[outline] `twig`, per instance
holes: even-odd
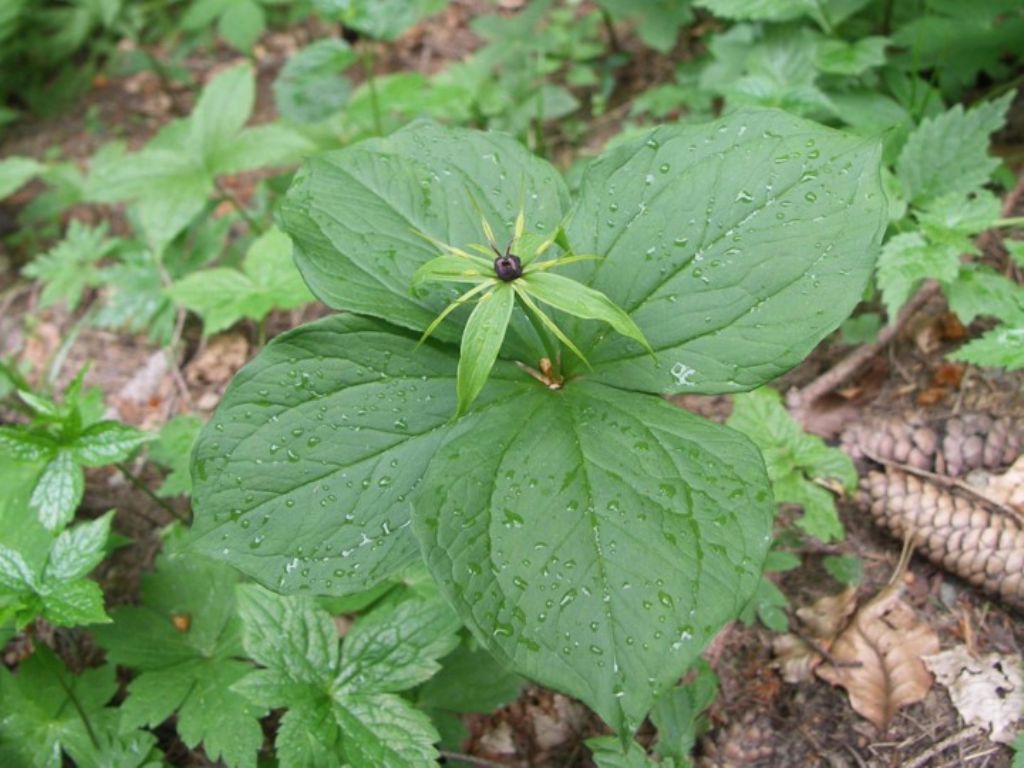
[[[131,484],[144,493],[153,501],[173,517],[183,522],[188,523],[188,519],[180,514],[167,502],[159,497],[121,461],[114,464]]]
[[[485,768],[508,768],[506,764],[500,763],[486,759],[466,754],[450,751],[442,750],[438,753],[444,758],[451,760],[456,760]]]
[[[920,768],[949,748],[981,734],[983,730],[977,726],[968,726],[957,733],[935,744],[923,752],[901,764],[899,768]]]
[[[233,192],[218,179],[214,181],[217,190],[223,198],[232,204],[236,211],[248,225],[253,232],[258,235],[264,233],[265,229],[252,215],[249,211]]]
[[[836,668],[859,668],[863,666],[863,663],[859,661],[843,661],[835,658],[822,646],[813,639],[803,633],[795,628],[795,623],[791,622],[790,633],[803,643],[814,653],[819,656],[828,664]]]
[[[856,349],[841,361],[800,390],[792,390],[787,396],[787,403],[792,411],[801,411],[832,390],[854,374],[899,334],[913,315],[939,292],[940,287],[937,282],[929,280],[925,282],[913,297],[904,305],[895,322],[882,328],[875,341],[861,346]]]

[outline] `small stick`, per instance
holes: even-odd
[[[923,752],[901,764],[900,768],[920,768],[949,748],[981,734],[982,730],[977,726],[969,726],[947,738],[942,740]]]
[[[439,754],[444,758],[451,760],[456,760],[485,768],[507,768],[506,764],[500,763],[470,755],[451,751],[441,750]]]

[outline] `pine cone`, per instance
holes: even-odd
[[[890,468],[883,471],[871,471],[860,482],[875,521],[900,539],[912,530],[917,549],[935,564],[952,572],[1017,609],[1024,611],[1024,529],[1019,521],[992,505],[914,475]],[[996,440],[982,440],[982,450],[957,454],[965,466],[976,460],[986,460],[986,445],[997,445]]]
[[[775,753],[774,743],[776,735],[767,716],[749,711],[741,718],[701,740],[703,755],[696,760],[697,768],[747,768],[770,765]]]
[[[856,424],[844,432],[841,445],[851,457],[861,462],[877,458],[944,475],[960,477],[975,469],[995,470],[1010,464],[1019,455],[1024,444],[1024,423],[1010,418],[994,418],[980,412],[952,417],[942,423],[930,424],[919,414],[879,418]]]

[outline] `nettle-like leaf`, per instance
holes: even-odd
[[[0,596],[7,604],[0,612],[0,617],[7,613],[20,628],[40,615],[55,625],[68,626],[103,623],[110,621],[104,610],[102,591],[97,583],[85,577],[103,559],[113,513],[109,512],[99,519],[63,530],[46,548],[34,546],[16,548],[0,543]]]
[[[921,204],[951,192],[964,193],[971,192],[985,183],[1000,161],[988,154],[989,136],[1003,125],[1007,111],[1016,93],[1012,91],[1000,98],[980,104],[966,111],[961,104],[935,117],[925,119],[910,136],[897,161],[896,170],[908,198],[913,204]]]
[[[28,392],[19,392],[19,396],[37,412],[36,422],[26,426],[0,427],[0,454],[37,467],[38,476],[27,506],[47,529],[57,532],[72,519],[84,492],[83,467],[96,467],[121,461],[129,457],[149,437],[133,428],[110,420],[90,423],[86,398],[77,395],[84,369],[65,395],[65,404],[61,406]]]
[[[63,300],[71,311],[77,308],[84,289],[97,282],[96,263],[118,247],[120,241],[107,238],[107,227],[105,223],[92,229],[73,219],[63,240],[24,268],[23,274],[42,281],[46,284],[40,298],[40,306],[45,307]]]
[[[112,698],[117,688],[113,665],[90,669],[79,675],[72,675],[46,646],[39,646],[31,657],[20,663],[14,674],[0,667],[0,762],[5,765],[33,768],[58,768],[65,763],[64,754],[82,768],[104,768],[111,765],[120,768],[154,768],[164,764],[153,734],[122,726],[119,710],[103,705]]]
[[[245,127],[252,113],[255,96],[255,77],[250,65],[237,65],[221,72],[204,87],[189,118],[168,124],[141,152],[126,155],[109,152],[101,166],[94,168],[90,178],[91,198],[100,202],[136,200],[140,224],[152,249],[159,254],[204,207],[215,190],[215,179],[221,175],[294,162],[313,147],[311,143],[296,131],[279,124]]]
[[[98,628],[95,635],[113,663],[134,668],[137,674],[128,686],[128,697],[121,708],[124,727],[157,726],[177,712],[177,732],[190,748],[202,742],[206,752],[213,760],[222,759],[229,766],[255,766],[257,754],[264,737],[258,720],[267,712],[230,688],[252,671],[251,665],[238,659],[244,655],[234,590],[239,579],[237,571],[225,565],[182,552],[179,534],[172,533],[157,563],[156,572],[144,577],[142,606],[115,609],[112,625]]]
[[[747,437],[680,410],[657,396],[667,392],[727,392],[755,388],[793,365],[849,314],[867,282],[888,213],[878,175],[879,146],[781,113],[745,110],[708,125],[665,127],[610,151],[590,165],[573,211],[558,172],[506,137],[416,123],[397,133],[316,158],[299,174],[283,205],[283,226],[296,243],[296,262],[316,296],[348,313],[303,327],[272,341],[235,379],[196,446],[193,465],[196,545],[280,592],[353,593],[379,583],[424,555],[443,593],[482,644],[503,663],[545,684],[581,697],[620,732],[632,731],[724,622],[735,617],[759,585],[774,509],[762,459]],[[493,368],[476,401],[456,420],[459,338],[475,305],[455,309],[421,346],[416,341],[466,285],[445,288],[423,277],[460,277],[446,259],[479,249],[481,212],[489,223],[486,239],[532,250],[551,240],[551,260],[572,259],[561,274],[590,291],[547,280],[551,324],[531,325],[519,301],[530,289],[531,274],[496,276],[518,296]],[[307,750],[310,717],[289,713],[281,734]],[[650,342],[653,355],[636,337],[614,332],[613,314]],[[575,303],[583,296],[608,302],[583,314]],[[552,347],[572,343],[591,364]]]
[[[44,171],[46,166],[32,158],[20,156],[11,156],[0,161],[0,200],[15,192],[30,180]]]
[[[169,291],[170,296],[177,302],[200,315],[204,319],[203,334],[209,335],[229,327],[242,318],[261,320],[273,309],[291,309],[314,300],[292,262],[292,247],[290,238],[275,227],[269,230],[252,243],[240,270],[222,267],[194,272],[175,283]]]
[[[340,647],[333,619],[307,596],[281,597],[254,585],[239,587],[239,603],[244,625],[245,650],[251,658],[264,667],[235,685],[235,689],[260,706],[287,709],[276,737],[277,757],[283,767],[346,764],[354,768],[413,768],[432,763],[438,756],[433,744],[439,739],[428,717],[397,694],[429,679],[439,668],[437,660],[457,645],[458,620],[439,598],[396,593],[355,623]]]
[[[825,542],[842,538],[844,533],[832,494],[819,483],[826,481],[837,481],[845,491],[852,492],[857,486],[857,474],[851,459],[841,450],[827,446],[820,437],[804,433],[787,412],[777,392],[766,388],[735,397],[733,409],[727,425],[745,434],[757,445],[764,457],[776,502],[800,504],[805,510],[797,525],[811,535]]]

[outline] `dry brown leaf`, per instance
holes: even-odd
[[[778,667],[785,682],[796,683],[810,679],[812,670],[822,661],[821,651],[828,651],[836,637],[856,608],[856,589],[850,585],[841,593],[820,598],[811,605],[797,609],[796,614],[801,626],[801,632],[777,636],[773,641],[774,665]]]
[[[247,360],[249,349],[248,341],[241,333],[228,332],[211,337],[206,346],[187,366],[185,375],[188,382],[194,385],[218,385],[226,383]]]
[[[919,621],[913,609],[901,599],[898,579],[858,611],[851,622],[836,639],[831,648],[831,661],[820,666],[816,671],[819,677],[834,685],[847,689],[853,709],[882,730],[887,728],[899,708],[920,701],[932,687],[933,679],[920,657],[938,652],[939,645],[936,633],[930,626]]]
[[[973,656],[964,644],[950,650],[924,658],[924,662],[942,685],[947,688],[954,705],[966,724],[980,726],[989,731],[991,740],[1007,744],[1011,743],[1016,733],[1015,725],[1024,714],[1024,679],[1021,656],[992,653],[979,657]]]

